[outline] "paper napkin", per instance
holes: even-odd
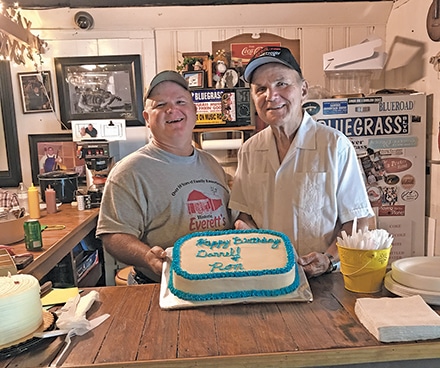
[[[414,296],[399,298],[360,298],[356,300],[355,307],[355,312],[359,320],[368,330],[373,335],[381,342],[390,342],[407,341],[424,340],[440,338],[440,316],[428,306],[421,296],[415,294]]]

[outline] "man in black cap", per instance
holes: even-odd
[[[233,224],[228,207],[229,193],[225,172],[213,156],[194,147],[192,143],[192,135],[196,120],[196,108],[186,81],[181,75],[173,71],[164,71],[154,77],[144,97],[144,110],[143,114],[151,133],[151,138],[148,144],[117,163],[108,176],[101,205],[97,233],[103,241],[105,249],[119,261],[134,266],[135,272],[129,276],[128,284],[155,282],[160,281],[162,264],[166,257],[165,249],[173,246],[177,239],[187,234],[197,231],[205,231],[231,228]]]
[[[265,47],[255,54],[244,70],[244,79],[250,83],[251,95],[259,117],[269,126],[245,142],[238,153],[238,167],[232,188],[230,207],[241,212],[236,224],[236,228],[265,228],[283,232],[289,237],[300,256],[298,263],[302,265],[307,275],[311,277],[334,271],[339,260],[335,239],[344,230],[351,235],[353,221],[356,217],[359,229],[368,226],[368,218],[373,215],[353,145],[341,132],[315,122],[301,106],[308,96],[308,83],[303,77],[301,68],[288,48],[281,47]]]

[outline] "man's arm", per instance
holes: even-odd
[[[257,229],[258,227],[251,216],[245,213],[241,212],[240,213],[236,220],[234,225],[236,230],[237,229],[241,230],[248,229]]]
[[[161,247],[157,246],[151,247],[137,239],[134,235],[118,233],[116,234],[105,234],[99,235],[107,252],[120,261],[126,264],[141,267],[149,268],[159,275],[161,274],[162,268],[162,264],[166,258],[166,252]]]
[[[325,273],[329,270],[331,263],[335,263],[339,261],[338,249],[336,245],[337,237],[336,237],[324,253],[312,252],[306,255],[299,257],[298,262],[303,268],[308,277],[315,277],[321,275]],[[350,221],[343,224],[340,229],[336,236],[342,237],[342,231],[346,231],[347,235],[352,235],[353,221]],[[357,219],[357,228],[363,231],[368,228],[369,218],[367,217]]]

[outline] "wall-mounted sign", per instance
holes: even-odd
[[[300,40],[287,39],[273,34],[267,33],[253,34],[249,33],[235,36],[226,40],[212,42],[212,54],[215,55],[223,51],[229,63],[228,67],[235,68],[245,67],[252,56],[262,48],[266,46],[281,46],[289,48],[292,53],[298,62],[300,63]]]
[[[249,125],[251,122],[250,93],[248,88],[239,88],[235,89],[197,89],[191,91],[193,100],[197,107],[197,119],[196,126],[212,127],[219,126],[225,127]]]

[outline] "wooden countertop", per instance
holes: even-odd
[[[39,280],[47,274],[58,263],[92,230],[96,227],[99,212],[99,208],[94,208],[89,210],[79,211],[77,207],[73,207],[69,204],[65,203],[60,206],[57,213],[48,215],[46,210],[41,210],[41,217],[38,222],[43,225],[65,225],[65,229],[59,230],[45,230],[42,232],[43,246],[43,250],[39,251],[27,251],[24,241],[10,245],[11,248],[15,254],[28,253],[32,253],[35,260],[19,272],[33,275]]]
[[[293,302],[277,303],[242,304],[204,307],[182,310],[161,310],[159,306],[159,285],[119,286],[98,288],[100,301],[94,303],[86,317],[90,319],[109,312],[110,318],[94,330],[83,336],[73,337],[72,348],[61,366],[66,367],[186,367],[312,367],[371,362],[381,363],[404,360],[440,359],[440,339],[425,342],[397,343],[380,343],[359,323],[354,313],[354,303],[357,297],[370,297],[391,296],[386,290],[375,294],[355,294],[344,289],[342,275],[337,273],[309,280],[315,299],[310,303]],[[64,339],[59,337],[37,351],[27,352],[0,362],[0,368],[37,366],[51,363]],[[439,313],[440,307],[433,307]]]

